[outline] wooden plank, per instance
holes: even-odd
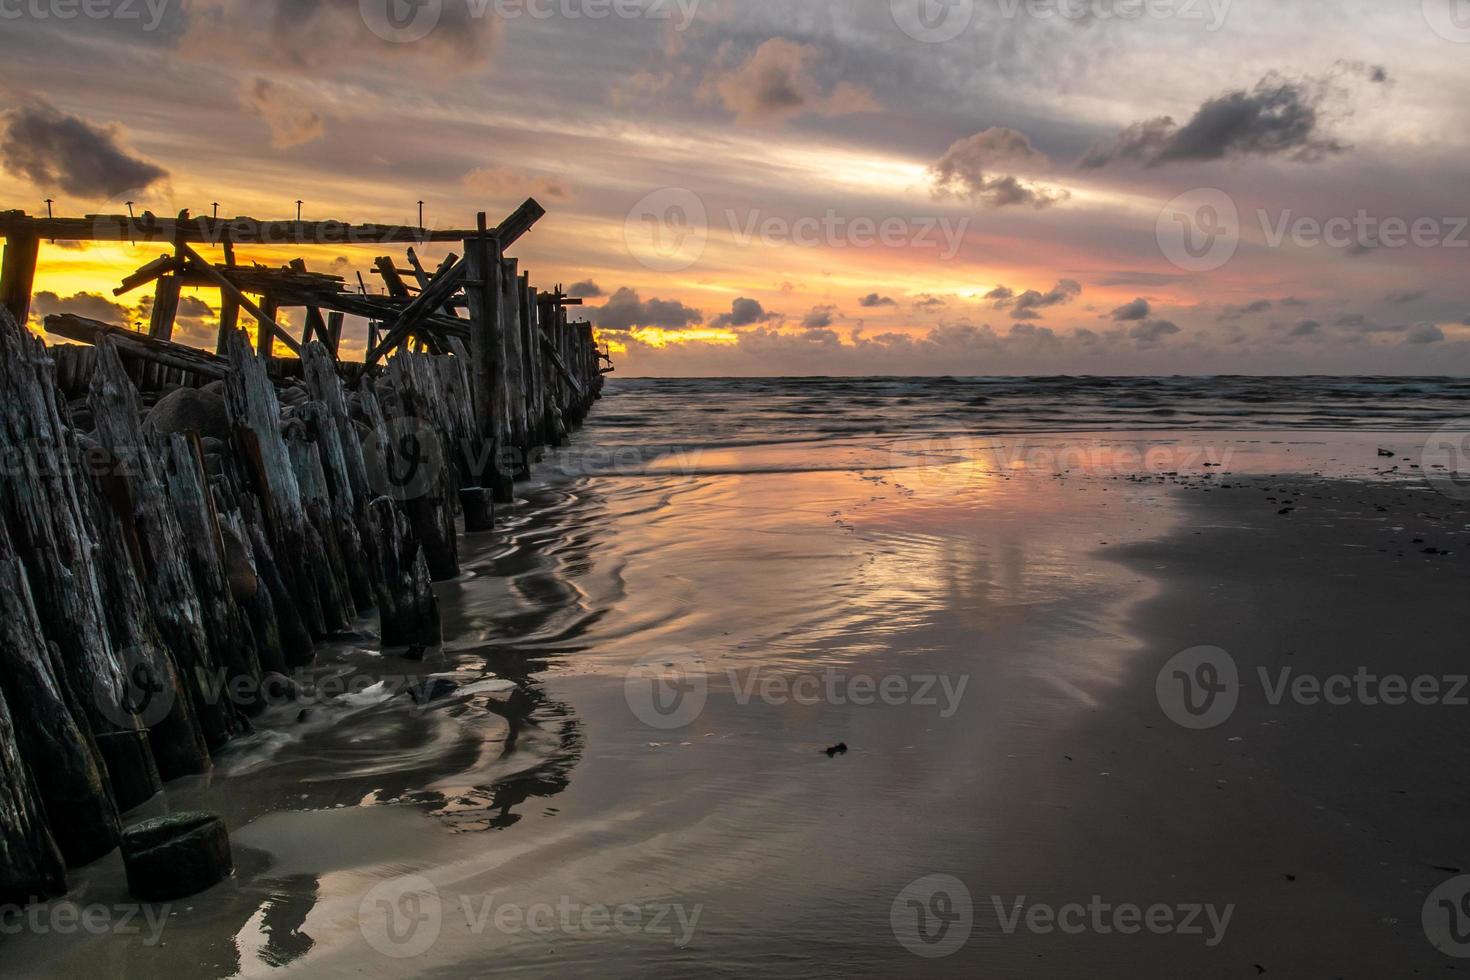
[[[380,256],[375,259],[375,271],[382,278],[390,296],[401,298],[407,298],[411,297],[411,292],[394,265],[390,256]]]
[[[180,344],[155,339],[128,329],[69,314],[56,314],[46,317],[44,325],[48,334],[84,343],[95,345],[104,337],[110,338],[120,350],[138,359],[196,373],[212,379],[223,379],[228,373],[227,364],[223,358]]]
[[[181,287],[179,279],[171,274],[158,278],[150,320],[149,337],[165,341],[171,340],[181,295]]]
[[[178,240],[195,245],[219,245],[227,239],[238,245],[373,245],[459,242],[472,233],[468,229],[438,230],[396,225],[360,224],[333,221],[299,222],[292,220],[259,220],[251,217],[215,218],[204,216],[192,217],[181,224],[175,219],[160,219],[147,213],[131,218],[127,215],[90,215],[79,218],[33,218],[14,212],[0,215],[0,236],[69,241],[159,242],[172,244]]]
[[[8,236],[0,266],[0,304],[7,308],[22,327],[26,325],[29,313],[39,250],[40,238],[33,233],[19,234]]]
[[[238,299],[233,295],[222,291],[220,303],[219,326],[216,344],[216,354],[223,354],[227,339],[238,327],[240,305]]]
[[[121,285],[113,290],[114,296],[120,296],[156,280],[165,275],[176,274],[182,270],[177,259],[170,255],[163,255],[147,263],[123,279]]]

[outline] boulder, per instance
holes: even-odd
[[[223,398],[216,394],[199,389],[180,388],[163,397],[147,414],[144,424],[149,435],[157,439],[171,434],[193,431],[203,437],[224,440],[230,435],[230,423]]]
[[[121,846],[129,892],[140,901],[168,901],[187,897],[205,890],[230,874],[233,866],[227,830],[220,817],[204,812],[185,812],[143,821],[124,831]]]

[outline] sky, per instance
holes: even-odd
[[[289,219],[301,199],[305,218],[414,223],[422,199],[428,226],[469,228],[480,209],[494,222],[534,195],[550,212],[511,252],[542,289],[562,284],[613,351],[620,375],[1457,374],[1470,373],[1469,0],[205,0],[0,0],[0,208],[70,216],[140,209]],[[127,324],[147,315],[146,291],[113,297],[120,277],[160,254],[157,246],[43,244],[35,307]],[[240,258],[278,266],[299,255],[313,269],[375,284],[372,247],[242,249]],[[177,338],[212,344],[217,292],[186,296]],[[361,324],[349,326],[348,349],[362,348]],[[451,247],[421,249],[431,267]]]

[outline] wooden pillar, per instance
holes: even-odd
[[[23,328],[27,325],[39,248],[39,239],[31,234],[12,234],[7,240],[0,269],[0,304],[9,310]]]
[[[227,337],[238,328],[238,323],[240,308],[238,301],[232,295],[222,292],[219,319],[219,331],[217,336],[216,353],[224,356]]]
[[[482,432],[491,438],[497,451],[507,446],[504,370],[505,365],[500,286],[501,254],[499,241],[487,234],[486,217],[482,211],[477,217],[478,235],[466,242],[466,279],[464,284],[470,315],[470,364],[475,413]],[[498,458],[491,463],[496,472],[497,496],[503,500],[507,495],[501,485]]]
[[[539,445],[545,441],[542,434],[544,429],[541,401],[540,347],[537,330],[537,312],[534,290],[529,281],[529,274],[522,274],[519,285],[522,368],[525,390],[525,411],[527,423],[527,443],[529,448]]]
[[[153,338],[167,341],[172,339],[172,334],[181,296],[181,280],[173,274],[158,278],[150,321],[149,336]]]
[[[268,326],[264,324],[258,324],[257,352],[260,357],[265,358],[272,356],[274,335]],[[261,310],[269,320],[275,322],[279,307],[279,303],[274,297],[266,295],[259,305]]]
[[[337,359],[339,355],[341,337],[345,320],[345,314],[339,311],[333,311],[328,315],[327,326],[327,335],[323,341],[333,358]]]
[[[511,446],[516,450],[518,459],[514,469],[518,475],[525,471],[524,451],[528,448],[525,402],[525,387],[522,364],[518,261],[514,259],[505,259],[502,266],[501,287],[502,291],[503,338],[506,368],[505,373],[506,385],[507,426]]]

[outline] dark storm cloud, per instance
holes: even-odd
[[[1167,320],[1154,320],[1140,323],[1129,331],[1129,336],[1138,342],[1139,346],[1151,346],[1162,342],[1166,337],[1180,333],[1180,328],[1172,322]]]
[[[831,326],[838,313],[837,307],[832,305],[816,306],[803,318],[802,327],[809,332],[822,331]]]
[[[719,315],[710,325],[719,328],[736,328],[745,327],[772,320],[776,315],[766,311],[758,300],[743,297],[733,300],[731,312]]]
[[[1415,345],[1433,344],[1444,340],[1445,336],[1442,330],[1436,325],[1432,323],[1419,323],[1408,329],[1404,339],[1404,344]]]
[[[1034,290],[1028,290],[1015,298],[1011,310],[1011,317],[1021,320],[1038,319],[1041,315],[1040,310],[1069,303],[1082,294],[1082,286],[1074,280],[1062,279],[1053,288],[1045,293]],[[998,309],[1005,305],[1005,301],[1001,301],[996,304]]]
[[[699,322],[702,317],[700,312],[677,301],[653,298],[643,302],[637,292],[628,287],[618,289],[604,306],[592,311],[595,323],[600,327],[612,330],[629,330],[636,327],[650,327],[664,329],[682,329]]]
[[[1146,320],[1152,311],[1151,305],[1147,299],[1141,297],[1113,310],[1110,315],[1113,320],[1119,322],[1129,322]]]
[[[1110,142],[1096,142],[1078,164],[1084,168],[1098,168],[1123,159],[1153,168],[1173,162],[1217,160],[1227,158],[1278,156],[1308,163],[1346,150],[1348,146],[1322,133],[1323,105],[1331,89],[1323,83],[1309,79],[1293,80],[1272,72],[1251,89],[1231,91],[1205,102],[1182,128],[1170,116],[1159,117],[1131,125]]]
[[[88,198],[107,198],[126,191],[145,188],[169,176],[165,170],[128,152],[121,145],[117,127],[99,127],[38,100],[8,111],[3,116],[4,135],[0,140],[0,160],[7,170],[42,187]]]
[[[127,324],[133,312],[129,307],[113,302],[98,294],[83,291],[64,298],[52,291],[39,291],[34,296],[32,306],[33,313],[39,317],[60,314],[70,314],[117,325]]]
[[[574,283],[569,287],[567,295],[572,298],[596,298],[605,295],[601,287],[594,281],[589,279]]]

